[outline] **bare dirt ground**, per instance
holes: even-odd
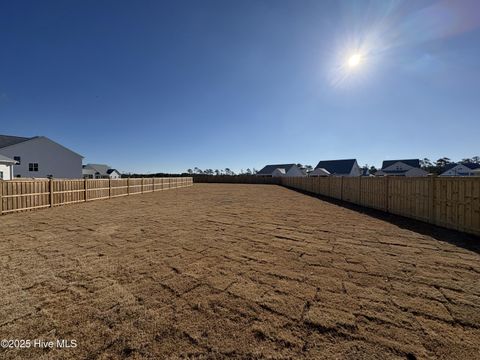
[[[323,201],[282,187],[265,185],[197,184],[193,187],[4,216],[0,218],[0,339],[76,339],[78,346],[72,349],[0,349],[0,359],[100,359],[250,358],[421,359],[480,359],[480,255],[477,238],[397,219],[389,221]]]

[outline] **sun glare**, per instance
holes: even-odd
[[[360,55],[358,54],[354,54],[350,56],[348,60],[348,66],[351,68],[353,68],[357,66],[361,63],[362,59]]]

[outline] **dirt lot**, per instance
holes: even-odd
[[[50,359],[187,358],[264,358],[411,359],[418,358],[469,359],[480,358],[480,253],[477,239],[396,218],[386,219],[342,207],[277,186],[262,185],[197,184],[193,187],[11,215],[0,218],[0,339],[75,339],[79,346],[69,349],[0,349],[0,358]]]

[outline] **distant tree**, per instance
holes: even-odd
[[[313,167],[310,165],[305,165],[304,167],[307,172],[309,172],[313,171]]]
[[[252,175],[252,172],[249,167],[248,169],[247,167],[246,172],[247,175]]]
[[[258,170],[254,168],[252,170],[252,174],[257,174],[258,172]]]
[[[217,176],[221,174],[221,171],[217,169],[213,172],[215,172],[215,176],[216,174]]]
[[[213,175],[214,173],[215,172],[211,169],[207,169],[203,172],[207,175]]]
[[[471,158],[465,158],[461,160],[461,163],[474,163],[479,164],[480,162],[480,158],[479,156],[475,156]]]
[[[230,175],[228,176],[235,175],[235,174],[231,169],[227,168],[225,168],[225,175]]]
[[[194,168],[194,173],[197,174],[203,174],[203,171],[197,167]]]
[[[244,175],[244,171],[242,168],[240,171],[240,175]]]
[[[369,172],[369,173],[373,175],[378,171],[376,167],[372,165],[371,167],[370,165]]]
[[[193,170],[192,169],[188,169],[187,172],[188,174],[192,175],[193,174]]]
[[[433,165],[433,163],[429,160],[431,159],[425,158],[421,160],[420,161],[420,165],[422,169],[427,170],[427,169],[432,167]]]
[[[438,168],[443,168],[447,165],[451,163],[451,159],[446,157],[445,157],[438,159],[435,164],[437,167]]]

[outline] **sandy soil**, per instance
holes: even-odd
[[[271,358],[404,359],[471,359],[480,358],[480,253],[477,239],[395,217],[384,218],[342,207],[279,186],[265,185],[197,184],[193,187],[11,215],[0,217],[0,339],[76,339],[78,346],[72,349],[0,349],[0,358],[81,359]]]

